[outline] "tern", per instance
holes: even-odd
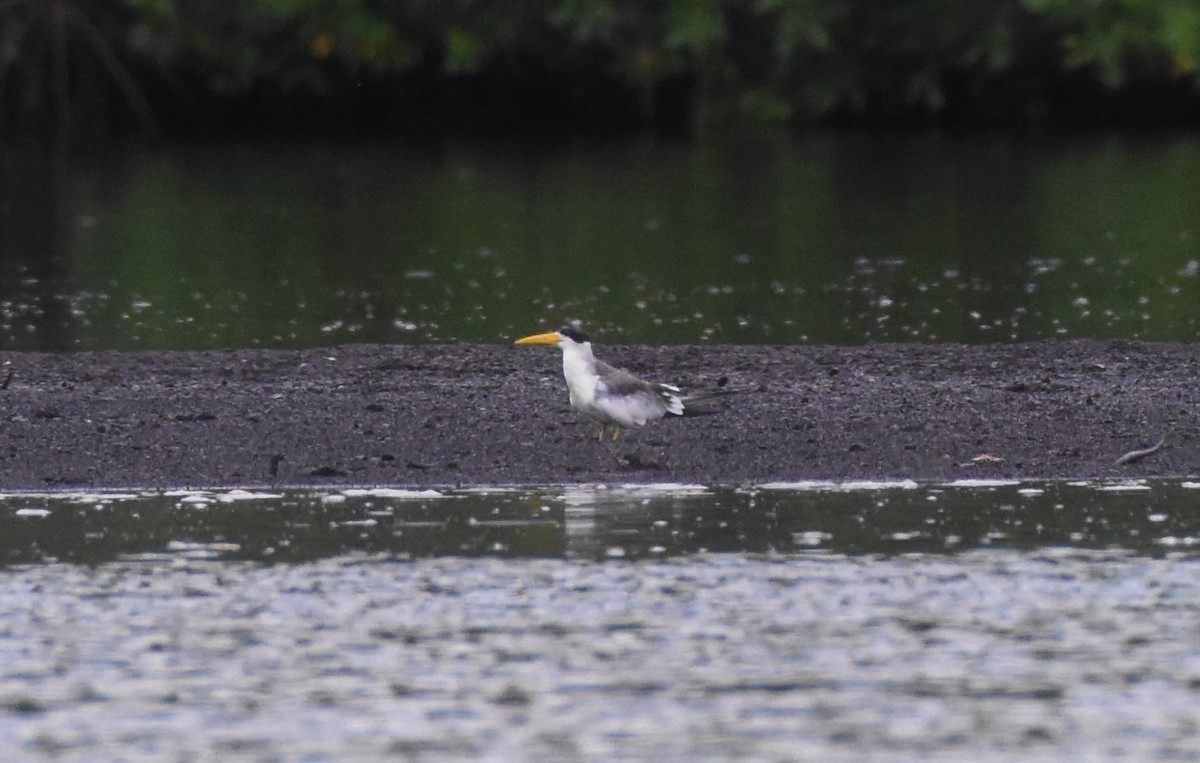
[[[528,336],[515,340],[517,345],[557,345],[562,351],[563,369],[571,406],[583,415],[600,425],[599,440],[604,440],[608,427],[612,426],[612,441],[618,440],[625,429],[641,426],[669,415],[680,416],[707,412],[688,407],[697,402],[729,394],[726,390],[685,396],[677,386],[645,381],[624,370],[605,363],[594,356],[590,339],[576,328],[564,328],[557,331]]]

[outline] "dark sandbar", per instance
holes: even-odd
[[[252,350],[197,352],[6,353],[1,359],[14,375],[0,395],[0,488],[243,486],[282,484],[430,486],[567,482],[741,482],[862,479],[1076,478],[1195,475],[1200,469],[1199,344],[1072,341],[978,346],[945,345],[600,347],[597,354],[646,378],[697,390],[715,389],[720,378],[741,393],[723,400],[718,414],[658,422],[617,443],[597,443],[595,428],[569,410],[557,349],[499,345],[353,346],[312,350]],[[1113,465],[1123,453],[1153,445],[1165,434],[1163,449],[1129,464]]]

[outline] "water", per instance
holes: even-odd
[[[1094,483],[810,484],[743,486],[584,486],[481,491],[188,491],[118,494],[20,494],[0,499],[0,756],[7,760],[346,759],[754,760],[1177,759],[1200,755],[1195,710],[1200,683],[1199,482],[1135,481]]]
[[[582,319],[608,343],[853,343],[908,340],[984,342],[1066,337],[1196,338],[1200,303],[1200,255],[1194,211],[1200,207],[1200,139],[1188,136],[1147,141],[1093,137],[1064,142],[985,138],[819,136],[749,139],[694,146],[645,142],[525,147],[486,145],[250,145],[163,147],[81,158],[58,186],[43,166],[19,156],[0,157],[0,349],[280,347],[324,346],[346,342],[498,341]]]

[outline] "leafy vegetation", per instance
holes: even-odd
[[[486,122],[484,129],[558,120],[599,129],[655,126],[688,130],[729,122],[801,124],[837,120],[958,120],[988,122],[1094,115],[1088,104],[1130,109],[1145,98],[1167,104],[1177,120],[1200,118],[1200,6],[1193,0],[901,0],[885,3],[862,0],[522,0],[503,3],[492,0],[247,0],[235,3],[175,0],[0,0],[0,117],[8,131],[69,123],[69,112],[110,115],[76,122],[76,132],[96,132],[157,116],[170,128],[264,124],[269,128],[318,126],[471,125],[474,119]]]

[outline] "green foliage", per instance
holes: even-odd
[[[1121,86],[1133,75],[1195,77],[1200,56],[1200,6],[1193,0],[1098,0],[1087,2],[1079,0],[1023,0],[1022,4],[1028,10],[1051,21],[1065,31],[1061,38],[1065,64],[1072,68],[1094,68],[1105,85],[1113,88]]]
[[[33,23],[45,7],[66,8],[69,17],[89,20],[94,45],[102,42],[146,84],[167,82],[166,92],[192,91],[221,98],[266,92],[319,98],[365,82],[402,89],[404,75],[419,71],[440,87],[464,77],[503,91],[517,71],[527,85],[567,82],[577,100],[589,98],[588,83],[605,82],[624,88],[646,117],[654,117],[664,89],[683,87],[692,100],[671,100],[691,118],[757,122],[811,121],[834,116],[937,116],[956,106],[991,113],[1030,111],[1027,99],[1041,97],[1057,77],[1115,92],[1135,82],[1200,83],[1200,5],[1194,0],[833,0],[519,0],[507,4],[484,0],[255,0],[220,4],[201,0],[12,0],[0,3],[0,106],[34,108],[48,99],[37,91],[55,32],[50,25]],[[24,70],[26,87],[5,86],[5,74]]]

